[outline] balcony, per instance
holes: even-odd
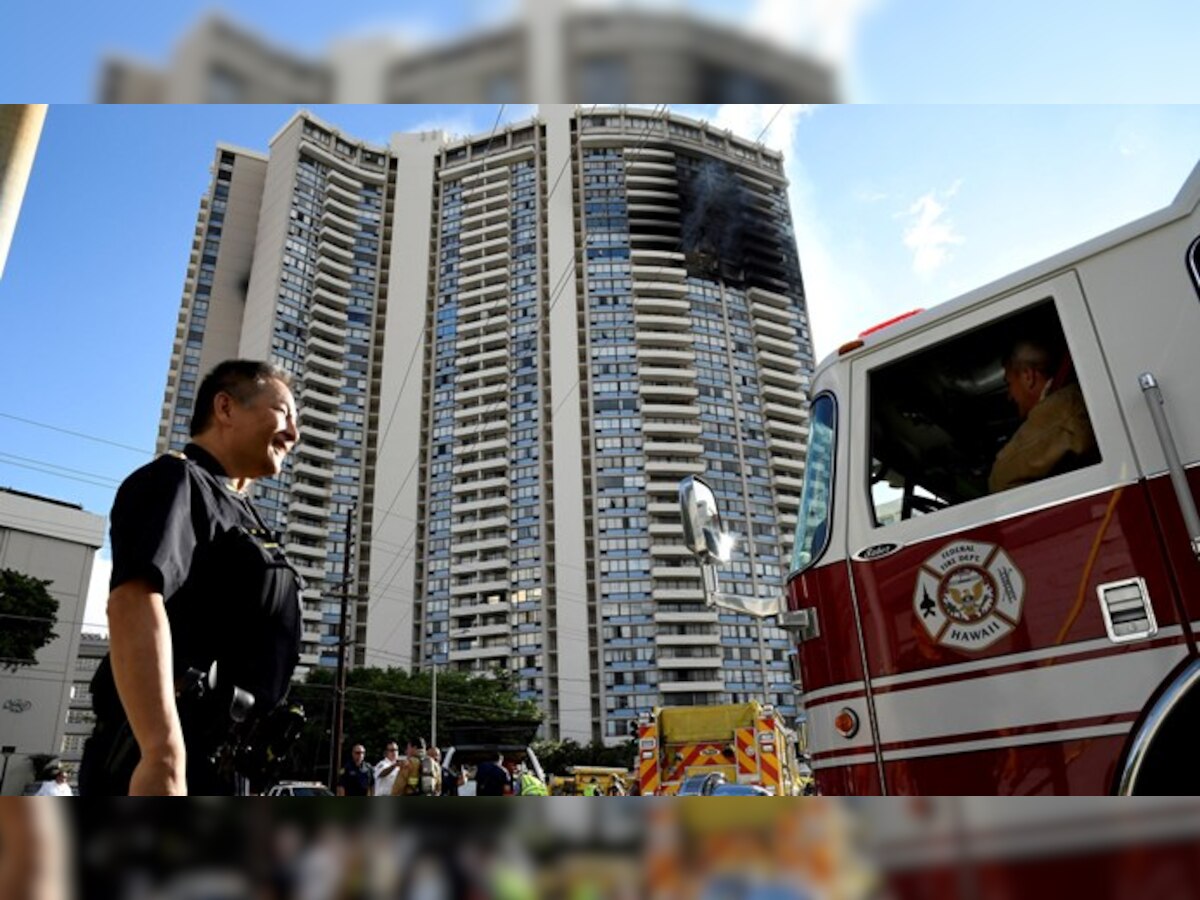
[[[466,650],[450,650],[449,655],[449,661],[455,662],[497,658],[506,659],[512,655],[510,645],[478,648]]]
[[[468,596],[483,593],[507,593],[509,586],[507,577],[503,579],[496,579],[489,581],[482,581],[451,585],[450,592],[452,596]]]
[[[324,430],[336,433],[336,429],[339,419],[336,414],[325,411],[313,404],[304,404],[299,411],[299,419],[303,422],[313,423],[318,430],[324,426]]]
[[[455,553],[465,554],[508,549],[509,541],[507,536],[482,539],[478,541],[464,543],[455,547]],[[493,587],[477,587],[476,590],[493,590]],[[507,589],[507,580],[500,583]],[[493,584],[489,581],[488,585]]]
[[[333,444],[337,439],[337,434],[336,430],[327,430],[305,421],[300,424],[299,433],[299,439],[302,446],[314,441]]]
[[[660,602],[695,602],[701,605],[705,598],[701,587],[689,589],[674,588],[670,589],[660,588],[654,590],[653,594],[655,599]],[[681,613],[677,614],[692,617],[692,613]],[[656,620],[658,615],[667,615],[665,614],[656,614]],[[696,621],[706,621],[697,618]]]
[[[639,323],[636,332],[636,340],[640,351],[645,350],[647,354],[663,352],[667,350],[688,355],[682,359],[694,358],[691,350],[693,338],[690,333],[682,331],[660,331],[644,329]],[[673,361],[680,358],[672,357]]]
[[[508,429],[507,415],[498,415],[493,417],[487,417],[473,421],[467,421],[455,426],[453,434],[456,439],[467,437],[481,437],[489,434],[506,433]]]
[[[327,549],[323,546],[315,546],[294,542],[287,542],[284,548],[286,554],[289,558],[315,560],[324,561],[327,556]]]
[[[802,443],[788,440],[771,434],[768,438],[768,444],[771,449],[780,451],[793,453],[802,456],[806,453],[806,446]]]
[[[327,467],[308,463],[298,459],[292,470],[295,475],[300,475],[319,480],[323,482],[328,482],[332,480],[332,471]],[[321,489],[308,485],[295,484],[293,489],[314,492]],[[323,496],[330,496],[328,489]]]
[[[507,489],[508,485],[508,480],[506,476],[472,481],[464,481],[455,483],[452,488],[452,493],[458,495],[466,494],[478,491],[485,491],[503,488]]]
[[[343,315],[341,312],[348,304],[348,290],[344,292],[336,292],[324,286],[319,286],[314,289],[313,296],[315,302],[326,304]]]
[[[685,299],[680,299],[661,297],[635,296],[634,305],[638,314],[645,312],[654,313],[658,312],[673,313],[680,315],[687,315],[690,310],[690,303]]]
[[[655,384],[642,382],[639,386],[639,392],[643,398],[674,399],[685,401],[694,400],[698,395],[697,387],[677,384]],[[641,357],[641,351],[639,351],[639,360]]]
[[[340,292],[347,295],[351,289],[351,282],[338,277],[326,270],[319,270],[316,276],[315,282],[318,287],[324,286],[331,289],[335,292]],[[314,291],[315,297],[318,291]]]
[[[639,331],[655,332],[653,331],[660,330],[677,334],[682,331],[690,337],[691,322],[687,316],[679,315],[645,314],[639,312],[635,319],[635,324]]]
[[[314,317],[309,324],[309,331],[310,335],[317,336],[335,342],[340,345],[344,342],[348,335],[347,329],[322,320]]]
[[[339,169],[331,168],[328,174],[328,182],[339,186],[353,192],[357,192],[361,190],[362,184]]]
[[[306,349],[310,350],[314,350],[337,356],[344,354],[345,350],[344,344],[326,340],[311,333],[305,343]]]
[[[790,358],[798,353],[797,345],[792,341],[782,340],[760,332],[754,335],[754,343],[759,350],[778,354],[786,358]]]
[[[456,384],[461,386],[472,385],[481,383],[496,382],[506,386],[508,375],[508,365],[498,365],[466,372],[460,372],[456,377]]]
[[[643,432],[647,439],[670,437],[699,437],[702,427],[698,424],[676,420],[666,421],[656,421],[643,418]]]
[[[663,294],[676,299],[686,294],[689,286],[685,283],[660,280],[647,280],[633,279],[633,292],[635,296],[639,300],[649,296],[655,296]],[[638,308],[642,308],[639,303]]]
[[[342,204],[334,204],[332,208],[328,205],[321,217],[323,225],[331,226],[335,230],[340,230],[347,234],[352,235],[359,229],[357,223],[339,214],[336,207]],[[324,238],[332,239],[332,236],[328,236],[323,229],[320,235]],[[350,215],[354,215],[353,210]]]
[[[318,270],[326,271],[347,279],[354,274],[354,266],[348,265],[331,255],[318,256],[317,264]]]
[[[658,686],[660,691],[666,694],[688,692],[716,692],[723,691],[725,687],[724,682],[720,680],[709,680],[705,681],[694,681],[660,682]]]
[[[495,237],[504,238],[508,235],[509,224],[507,220],[503,220],[467,230],[462,230],[458,232],[461,244],[465,245],[482,239],[489,240]]]
[[[354,243],[354,239],[353,234],[349,233],[355,229],[346,227],[343,231],[342,226],[329,223],[325,223],[319,231],[320,240],[337,244],[349,248],[353,247]]]
[[[803,487],[803,479],[799,477],[778,473],[772,478],[773,484],[781,491],[794,494],[798,496]]]
[[[666,418],[671,417],[690,420],[696,420],[699,415],[699,409],[695,405],[682,403],[678,404],[648,403],[643,403],[642,412],[644,417]]]
[[[807,413],[798,403],[792,404],[783,404],[775,402],[769,402],[763,405],[763,412],[766,416],[786,421],[800,423],[807,420]]]
[[[312,498],[316,500],[328,501],[333,496],[330,488],[314,484],[293,480],[291,486],[292,493],[297,497]],[[324,507],[313,506],[305,501],[297,499],[293,501],[296,505],[311,509],[321,510],[328,514]],[[331,477],[331,473],[321,472],[327,478]],[[300,474],[294,466],[292,474]]]
[[[655,661],[660,669],[682,670],[687,669],[723,669],[723,659],[718,655],[703,657],[664,657],[660,654]],[[668,682],[668,684],[678,684],[682,682]]]
[[[701,443],[681,441],[647,441],[644,448],[647,456],[702,456],[705,449]]]
[[[648,458],[645,464],[645,471],[648,476],[677,476],[681,478],[687,475],[703,475],[707,467],[703,461],[681,461],[677,460],[663,461],[656,459]]]
[[[772,366],[791,373],[799,374],[800,368],[800,360],[794,356],[784,356],[774,352],[766,351],[759,351],[758,356],[759,361],[764,367]],[[765,371],[763,377],[767,377]],[[795,348],[791,348],[795,353]]]
[[[322,387],[320,388],[307,383],[300,393],[301,407],[301,413],[308,411],[311,404],[323,405],[330,407],[335,407],[341,403],[339,396]]]
[[[324,540],[328,535],[327,528],[323,526],[312,525],[295,521],[290,521],[287,526],[288,533],[308,537]]]
[[[316,320],[327,322],[340,326],[345,326],[348,321],[347,313],[343,309],[333,305],[327,305],[321,302],[320,299],[314,297],[314,302],[311,308],[312,315]]]
[[[315,460],[321,462],[326,462],[332,464],[336,457],[335,451],[329,449],[325,449],[304,443],[303,439],[296,447],[294,452],[298,460],[299,459]]]
[[[510,500],[506,494],[457,504],[453,508],[454,514],[466,514],[500,509],[507,512],[510,506]]]
[[[677,579],[692,578],[698,580],[701,576],[700,568],[696,565],[689,566],[654,566],[651,570],[651,577],[655,579]],[[679,509],[678,504],[671,504],[673,512],[678,515]]]

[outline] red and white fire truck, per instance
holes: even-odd
[[[779,607],[746,610],[778,617],[796,636],[809,743],[819,787],[824,793],[977,795],[1002,794],[1200,793],[1191,726],[1199,718],[1200,522],[1193,497],[1200,491],[1200,173],[1198,166],[1169,207],[963,296],[865,333],[822,362],[812,378],[808,456],[791,572]],[[709,595],[717,597],[714,565],[730,553],[710,490],[695,481],[681,488],[688,541],[703,561]],[[1062,441],[1053,459],[1039,457],[1014,476],[1013,460],[1048,454],[1060,431],[1092,431],[1092,441]],[[1014,404],[1024,369],[1040,375],[1033,409]],[[1002,449],[1009,477],[998,477]]]

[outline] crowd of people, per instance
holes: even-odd
[[[387,742],[384,758],[374,765],[366,762],[364,745],[355,744],[336,786],[336,796],[548,796],[548,787],[538,773],[524,763],[506,759],[502,753],[473,765],[465,763],[444,769],[439,748],[427,746],[423,738],[415,737],[407,740],[404,755],[400,756],[398,742]]]

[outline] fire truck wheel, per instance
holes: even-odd
[[[1200,689],[1193,688],[1175,707],[1156,735],[1146,755],[1133,788],[1133,793],[1139,795],[1200,795],[1200,767],[1197,763],[1194,727],[1200,712]]]

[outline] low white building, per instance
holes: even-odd
[[[91,672],[77,672],[84,609],[96,550],[103,544],[105,517],[85,512],[80,506],[0,487],[0,567],[52,582],[46,588],[59,604],[54,631],[57,636],[37,653],[37,664],[14,669],[0,668],[0,747],[10,751],[5,755],[6,771],[0,787],[0,795],[18,794],[34,776],[29,758],[33,753],[60,756],[67,764],[80,758],[75,737],[70,748],[63,747],[73,698],[77,709],[87,697]]]

